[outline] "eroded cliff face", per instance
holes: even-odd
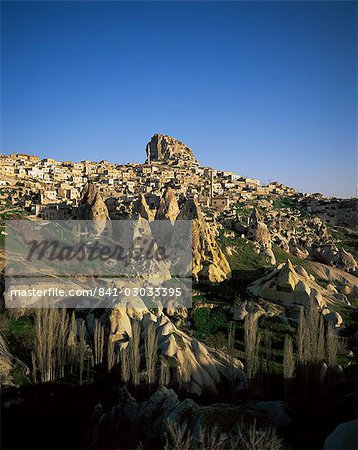
[[[89,181],[82,190],[77,212],[77,219],[82,220],[97,220],[95,221],[108,220],[109,218],[108,210],[105,203],[93,182]]]
[[[169,220],[174,223],[180,212],[179,206],[173,190],[169,186],[166,190],[160,200],[160,203],[157,211],[155,217],[156,220]]]
[[[164,384],[177,383],[184,385],[186,390],[193,394],[201,395],[204,391],[217,392],[217,386],[224,380],[229,380],[233,370],[237,386],[246,387],[246,378],[241,361],[235,358],[231,358],[221,351],[210,348],[184,332],[175,326],[167,315],[159,308],[157,314],[150,312],[141,300],[136,299],[134,308],[131,300],[125,305],[118,305],[110,311],[109,318],[110,331],[109,338],[119,353],[124,351],[131,352],[130,342],[135,332],[133,325],[135,321],[139,324],[141,340],[140,351],[143,359],[145,356],[145,347],[144,342],[148,333],[154,333],[157,346],[155,350],[158,354],[161,367],[157,367],[155,375],[156,380],[161,377]]]
[[[133,205],[132,214],[132,218],[136,218],[138,216],[150,222],[153,218],[153,213],[150,209],[144,195],[142,193],[137,200]]]
[[[195,280],[201,279],[216,283],[221,282],[231,277],[231,268],[225,256],[217,243],[213,233],[206,222],[202,214],[199,206],[196,200],[187,200],[178,216],[178,220],[192,220],[192,240],[193,262],[192,264],[193,276]]]
[[[358,275],[358,265],[353,255],[344,249],[339,249],[336,245],[333,244],[329,245],[325,245],[314,247],[312,251],[313,260],[314,259],[324,264],[332,266],[341,269],[354,275]]]
[[[178,140],[170,136],[159,134],[154,134],[151,139],[151,141],[147,144],[146,149],[147,158],[146,163],[158,161],[164,162],[170,164],[182,164],[186,162],[190,162],[195,164],[199,164],[193,153],[192,149],[187,146]]]
[[[0,385],[14,385],[13,373],[16,368],[20,370],[24,375],[29,375],[30,371],[26,365],[21,361],[17,358],[11,354],[8,346],[3,337],[0,334]]]
[[[272,249],[271,236],[267,226],[263,221],[260,214],[255,207],[250,218],[249,229],[248,227],[247,237],[255,242],[258,246],[258,250],[269,257],[272,264],[276,264],[276,260]]]

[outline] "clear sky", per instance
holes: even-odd
[[[264,181],[277,180],[300,190],[347,197],[356,195],[357,165],[357,2],[109,2],[11,2],[1,4],[2,65],[1,152],[18,151],[64,160],[105,159],[115,162],[144,162],[146,143],[155,132],[172,135],[189,145],[203,165],[232,171]]]

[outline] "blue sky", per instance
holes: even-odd
[[[305,191],[348,197],[356,195],[357,173],[357,4],[352,2],[48,2],[1,2],[2,61],[1,152],[21,151],[61,160],[106,159],[115,162],[142,162],[145,158],[145,145],[154,132],[172,135],[191,147],[202,164],[258,178],[264,182],[276,180]]]

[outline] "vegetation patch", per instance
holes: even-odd
[[[198,308],[194,310],[192,317],[195,331],[198,337],[205,336],[211,334],[215,334],[218,330],[226,327],[227,323],[227,318],[225,312],[221,308],[217,307],[210,310],[204,307],[202,308]]]

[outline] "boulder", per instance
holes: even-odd
[[[342,423],[336,427],[334,431],[327,437],[324,443],[324,450],[354,450],[357,448],[358,436],[358,420],[351,421]]]

